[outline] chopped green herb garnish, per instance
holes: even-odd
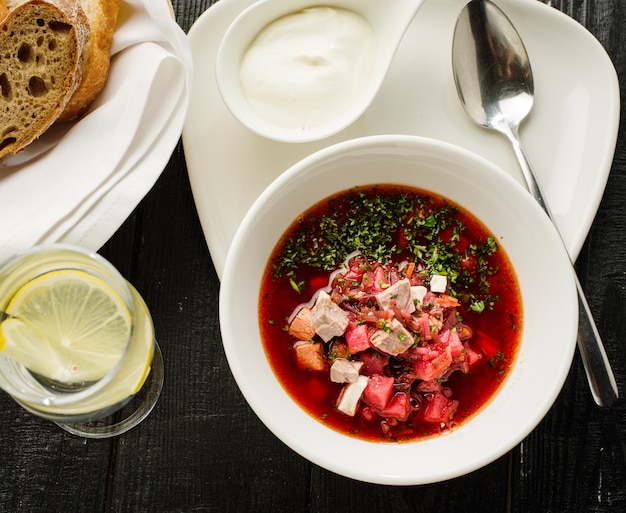
[[[301,293],[305,284],[297,279],[296,271],[303,266],[319,270],[330,271],[337,269],[351,252],[358,251],[369,259],[381,262],[404,258],[415,261],[426,278],[433,274],[445,275],[448,279],[448,293],[470,306],[471,311],[480,312],[492,308],[497,298],[490,295],[490,278],[499,270],[491,265],[490,258],[498,249],[496,240],[491,235],[481,242],[467,245],[462,251],[457,247],[467,227],[462,221],[457,208],[432,196],[414,191],[386,186],[379,187],[356,188],[329,200],[323,214],[316,216],[302,216],[293,228],[272,264],[275,278],[288,277],[294,290]],[[462,264],[466,259],[473,262],[471,269]]]
[[[484,301],[476,301],[472,302],[469,308],[470,310],[475,312],[477,313],[481,313],[485,310],[485,305]]]
[[[301,293],[304,285],[304,283],[303,281],[296,283],[293,278],[290,278],[290,283],[292,287],[296,292]]]

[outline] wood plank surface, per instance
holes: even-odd
[[[395,487],[366,484],[341,477],[313,465],[286,447],[260,422],[247,405],[233,380],[221,344],[218,315],[219,281],[212,264],[194,206],[182,147],[179,143],[160,180],[102,251],[141,292],[152,313],[165,365],[164,391],[152,414],[137,428],[113,440],[84,440],[65,433],[55,425],[26,413],[3,392],[0,396],[0,512],[146,512],[155,513],[194,512],[320,512],[452,513],[465,512],[559,513],[564,512],[626,512],[626,410],[623,399],[612,410],[601,410],[592,401],[578,354],[564,388],[553,408],[533,433],[508,454],[484,468],[458,479],[427,486]],[[626,376],[626,144],[621,127],[614,163],[600,210],[576,265],[615,371],[622,395]],[[585,25],[598,38],[612,58],[621,80],[626,80],[626,3],[621,0],[554,0],[551,4]],[[204,0],[172,0],[176,18],[185,31],[215,2]]]

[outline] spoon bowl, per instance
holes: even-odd
[[[528,55],[521,39],[512,25],[504,20],[502,11],[490,2],[470,2],[459,16],[455,31],[452,57],[455,81],[462,103],[470,117],[479,125],[503,131],[518,125],[530,113],[534,98],[534,81]]]
[[[266,138],[283,142],[308,142],[327,138],[346,128],[359,118],[372,102],[380,87],[403,36],[424,0],[331,0],[320,5],[351,11],[362,17],[372,28],[376,44],[376,53],[370,57],[374,60],[373,72],[369,81],[363,88],[361,94],[354,97],[350,105],[330,120],[322,124],[296,128],[286,128],[264,118],[253,109],[242,88],[240,77],[240,69],[243,56],[256,36],[270,23],[284,16],[307,8],[321,6],[314,0],[260,0],[241,12],[226,31],[217,53],[216,70],[217,85],[224,102],[233,115],[250,130]]]
[[[522,147],[518,132],[519,125],[528,114],[533,104],[534,84],[530,62],[522,40],[507,16],[493,3],[488,0],[471,0],[462,10],[457,20],[454,32],[452,50],[452,65],[457,91],[462,104],[470,118],[479,125],[496,130],[508,137],[514,149],[529,191],[551,219],[551,213],[529,161]],[[599,406],[608,407],[613,405],[619,397],[615,379],[583,290],[572,267],[577,287],[579,308],[578,344],[593,398]]]

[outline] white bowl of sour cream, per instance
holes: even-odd
[[[373,0],[335,0],[321,5],[313,0],[260,0],[243,11],[228,28],[218,50],[216,72],[218,88],[228,109],[243,125],[259,135],[281,142],[308,142],[329,137],[349,126],[365,111],[378,91],[401,38],[424,0],[395,0],[388,2]]]

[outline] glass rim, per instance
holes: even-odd
[[[54,392],[44,393],[45,387],[41,383],[42,393],[38,393],[33,390],[24,390],[14,386],[0,368],[0,387],[20,403],[24,402],[32,409],[38,410],[38,406],[48,407],[54,405],[64,406],[73,404],[89,398],[99,392],[113,380],[120,370],[128,354],[133,338],[135,326],[135,310],[131,291],[126,280],[115,266],[97,252],[80,246],[66,243],[48,243],[34,246],[16,253],[11,257],[0,263],[0,276],[6,272],[15,272],[29,258],[41,253],[67,252],[79,256],[84,257],[98,265],[86,271],[94,273],[100,278],[114,281],[115,291],[119,294],[130,315],[130,331],[124,351],[119,360],[108,372],[94,383],[74,392]],[[69,262],[64,266],[59,262],[52,262],[47,270],[45,266],[19,282],[20,286],[40,275],[59,269],[79,268],[79,262]],[[25,366],[0,352],[0,358],[11,360],[11,366],[23,368],[28,372]],[[0,309],[0,319],[4,319],[5,313]],[[84,267],[89,268],[87,264],[83,263]]]

